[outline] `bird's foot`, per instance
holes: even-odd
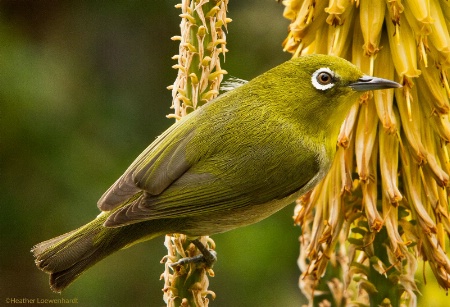
[[[217,260],[217,253],[213,250],[209,250],[197,239],[191,241],[197,248],[201,253],[202,254],[192,257],[181,258],[180,260],[170,265],[173,267],[190,263],[194,263],[196,264],[200,263],[204,263],[207,268],[212,268],[212,267]]]

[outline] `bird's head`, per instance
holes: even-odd
[[[364,91],[397,88],[402,86],[394,81],[385,79],[364,75],[359,68],[346,60],[333,56],[317,54],[295,58],[275,68],[273,72],[277,77],[273,79],[273,87],[279,88],[277,92],[282,93],[281,98],[285,103],[283,107],[294,111],[294,116],[298,116],[298,120],[304,122],[311,127],[329,127],[328,132],[333,133],[339,128],[352,105]]]

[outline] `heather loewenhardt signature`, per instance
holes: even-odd
[[[8,297],[6,298],[5,299],[5,303],[8,304],[78,304],[78,298],[73,298],[69,299],[63,298],[40,298],[18,297]]]

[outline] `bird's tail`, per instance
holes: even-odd
[[[58,292],[62,291],[87,269],[99,261],[122,248],[127,247],[139,241],[148,240],[162,234],[158,221],[146,222],[114,228],[103,227],[103,224],[109,214],[102,214],[91,222],[75,230],[57,237],[40,243],[34,246],[32,250],[37,267],[50,275],[50,286],[53,291]]]

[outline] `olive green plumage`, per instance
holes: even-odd
[[[330,166],[336,149],[336,137],[347,112],[363,90],[398,87],[396,83],[387,80],[365,77],[357,67],[342,59],[321,54],[293,59],[278,66],[232,91],[226,93],[174,124],[151,144],[100,199],[97,205],[103,212],[93,221],[78,229],[56,238],[37,244],[33,249],[37,266],[50,275],[51,289],[60,292],[85,270],[111,253],[138,242],[168,233],[183,233],[193,237],[218,233],[254,223],[269,216],[295,200],[299,196],[311,189],[324,177]]]

